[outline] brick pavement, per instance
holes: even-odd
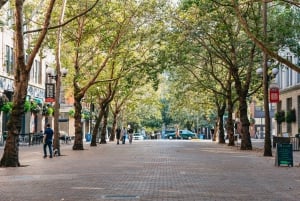
[[[235,201],[252,200],[259,201],[263,200],[276,201],[292,201],[300,199],[300,167],[274,167],[274,157],[263,157],[260,151],[240,151],[235,147],[230,147],[203,140],[190,141],[178,140],[150,140],[148,141],[134,141],[132,145],[117,145],[113,142],[95,147],[85,145],[86,151],[71,151],[72,145],[61,145],[63,156],[50,159],[42,159],[42,146],[26,147],[20,147],[20,162],[25,167],[15,168],[0,168],[0,201],[39,201],[43,200],[52,201],[71,201],[75,200],[90,201],[116,200],[171,201]],[[300,152],[294,152],[294,164],[300,164]],[[0,148],[1,157],[4,149]]]

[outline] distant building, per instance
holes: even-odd
[[[14,70],[15,66],[14,47],[14,33],[11,28],[13,24],[13,10],[10,8],[9,1],[0,11],[1,20],[0,25],[0,97],[6,97],[8,101],[12,101],[13,96],[14,92]],[[37,103],[41,108],[44,104],[45,92],[45,83],[47,82],[46,71],[47,67],[53,66],[55,60],[54,56],[51,51],[43,49],[37,56],[34,61],[30,74],[30,79],[28,88],[27,92],[27,96],[26,100],[33,103],[33,102]],[[21,133],[32,133],[41,131],[44,127],[45,122],[41,112],[33,113],[29,111],[23,117]],[[6,126],[9,116],[6,112],[1,112],[0,119],[0,135],[7,130]],[[30,47],[30,38],[33,35],[27,34],[25,36],[25,50]],[[28,27],[24,26],[24,30]]]

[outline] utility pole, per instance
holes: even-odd
[[[263,83],[264,101],[265,121],[265,130],[264,149],[264,156],[272,156],[271,137],[270,119],[269,102],[269,90],[268,92],[269,85],[268,66],[268,56],[264,51],[263,54]],[[263,35],[266,42],[267,40],[267,0],[264,0],[263,5],[262,11],[263,21]]]

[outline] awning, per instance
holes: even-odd
[[[70,120],[65,118],[63,119],[59,119],[58,122],[68,122]]]
[[[38,104],[42,105],[44,103],[43,99],[35,97],[35,98],[32,99]]]

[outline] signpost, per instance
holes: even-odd
[[[293,167],[293,149],[292,144],[288,143],[277,143],[276,150],[276,155],[275,164],[276,166],[285,165]]]
[[[44,88],[46,88],[45,97],[45,102],[55,102],[55,84],[51,83],[46,83],[46,87]]]
[[[269,94],[270,99],[270,103],[278,103],[279,101],[279,87],[276,85],[270,85]]]

